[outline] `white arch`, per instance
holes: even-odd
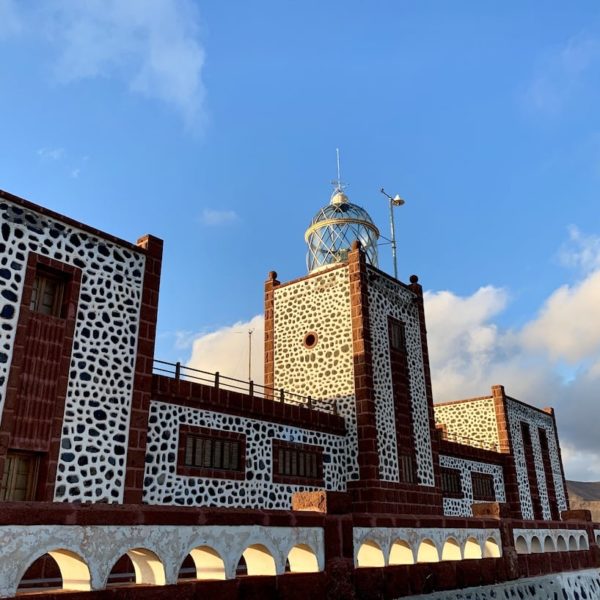
[[[576,539],[574,535],[570,535],[569,537],[569,541],[568,546],[569,551],[574,551],[578,550],[578,547]]]
[[[254,575],[276,575],[276,566],[274,558],[269,549],[264,544],[255,544],[248,546],[242,554],[247,566],[247,574],[251,576]]]
[[[358,551],[356,561],[358,567],[381,567],[385,566],[385,560],[383,552],[377,542],[370,540],[366,540],[360,547]]]
[[[125,552],[133,564],[136,584],[159,585],[165,585],[166,581],[164,565],[157,554],[145,548],[137,547]],[[112,563],[111,572],[115,565],[121,557]]]
[[[543,549],[544,553],[551,552],[555,552],[556,550],[555,542],[554,541],[550,535],[546,535],[544,539],[544,544]]]
[[[469,537],[465,542],[464,551],[464,559],[482,559],[482,550],[480,545],[478,541],[473,537]]]
[[[529,548],[525,539],[523,535],[519,535],[516,540],[515,543],[515,547],[518,554],[528,554],[529,552]]]
[[[442,549],[442,560],[462,560],[460,546],[457,540],[452,537],[446,538],[446,540]]]
[[[392,544],[389,556],[389,565],[415,564],[413,550],[407,541],[398,539]]]
[[[596,544],[600,546],[600,534],[599,534],[597,535],[596,536]]]
[[[55,549],[44,553],[31,561],[19,579],[19,584],[28,569],[38,560],[47,555],[51,556],[57,564],[61,575],[62,581],[61,588],[65,590],[78,591],[91,591],[91,577],[89,567],[83,558],[78,554],[70,550],[64,549]]]
[[[196,579],[201,580],[211,579],[216,580],[222,580],[226,579],[225,566],[224,562],[219,553],[209,546],[199,546],[191,550],[188,554],[192,557],[196,570]]]
[[[317,557],[315,553],[309,545],[305,544],[297,544],[289,551],[287,559],[288,559],[290,567],[290,572],[306,573],[313,572],[319,572],[319,567]]]
[[[589,546],[587,536],[586,536],[582,534],[579,537],[579,542],[578,546],[580,550],[585,550],[589,549]]]
[[[530,546],[530,552],[533,553],[542,553],[543,551],[542,546],[540,540],[537,536],[534,535],[531,539]]]
[[[497,542],[493,537],[488,537],[484,544],[484,548],[483,555],[485,559],[491,557],[496,558],[501,556],[500,548]]]
[[[439,562],[439,553],[437,548],[432,540],[428,539],[423,539],[418,547],[417,558],[417,562],[420,563]]]
[[[562,551],[568,551],[567,544],[563,535],[559,535],[557,539],[557,549],[559,552]]]

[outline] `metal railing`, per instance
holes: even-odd
[[[497,444],[492,443],[459,435],[444,428],[438,428],[442,439],[448,441],[464,445],[478,448],[491,451],[498,452],[499,449]]]
[[[185,366],[178,362],[174,363],[153,359],[153,373],[160,375],[165,375],[175,379],[201,383],[215,388],[234,391],[245,394],[251,397],[259,397],[286,404],[289,404],[338,415],[336,400],[321,400],[287,391],[282,388],[276,388],[257,384],[253,381],[241,380],[223,375],[219,372],[210,372]]]

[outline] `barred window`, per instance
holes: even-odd
[[[442,490],[444,493],[457,494],[462,494],[461,478],[461,474],[459,470],[455,469],[447,468],[441,468],[442,486]]]
[[[414,459],[412,455],[406,454],[399,454],[400,464],[400,468],[401,482],[413,484],[417,483],[417,476],[416,472]]]
[[[318,479],[320,475],[322,459],[320,452],[307,450],[300,448],[296,449],[291,447],[284,446],[277,448],[277,474],[281,476],[296,477],[314,479]]]
[[[489,474],[479,473],[472,473],[473,496],[475,500],[491,501],[495,500],[495,493],[494,489],[493,476]]]
[[[241,446],[239,441],[209,436],[188,435],[186,439],[184,466],[238,471],[241,470],[241,462],[240,458]]]

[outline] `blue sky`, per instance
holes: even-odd
[[[387,235],[387,206],[378,188],[402,194],[408,203],[397,212],[400,278],[417,273],[428,291],[437,399],[485,394],[493,383],[506,383],[508,391],[538,405],[555,404],[566,416],[561,434],[572,476],[600,479],[600,442],[581,424],[591,410],[600,419],[594,385],[600,378],[600,320],[593,303],[600,260],[598,194],[600,175],[600,12],[596,2],[499,3],[461,2],[238,2],[176,0],[50,0],[34,3],[0,0],[0,187],[131,241],[148,232],[165,239],[157,357],[188,360],[205,335],[224,331],[238,321],[243,325],[262,311],[264,278],[272,268],[285,280],[305,274],[304,230],[319,207],[328,201],[335,172],[335,147],[341,150],[342,172],[351,200],[366,208]],[[388,247],[381,248],[381,267],[391,269]],[[232,342],[241,356],[244,338],[236,333]]]

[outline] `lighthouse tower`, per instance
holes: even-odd
[[[275,272],[271,272],[265,284],[265,384],[277,389],[282,388],[328,404],[344,417],[347,431],[346,464],[347,489],[351,492],[355,510],[405,510],[410,512],[419,505],[419,512],[440,513],[439,473],[422,292],[417,276],[412,276],[408,285],[379,270],[377,253],[378,229],[366,211],[350,201],[338,181],[329,203],[318,211],[306,231],[308,275],[286,283],[279,282]]]

